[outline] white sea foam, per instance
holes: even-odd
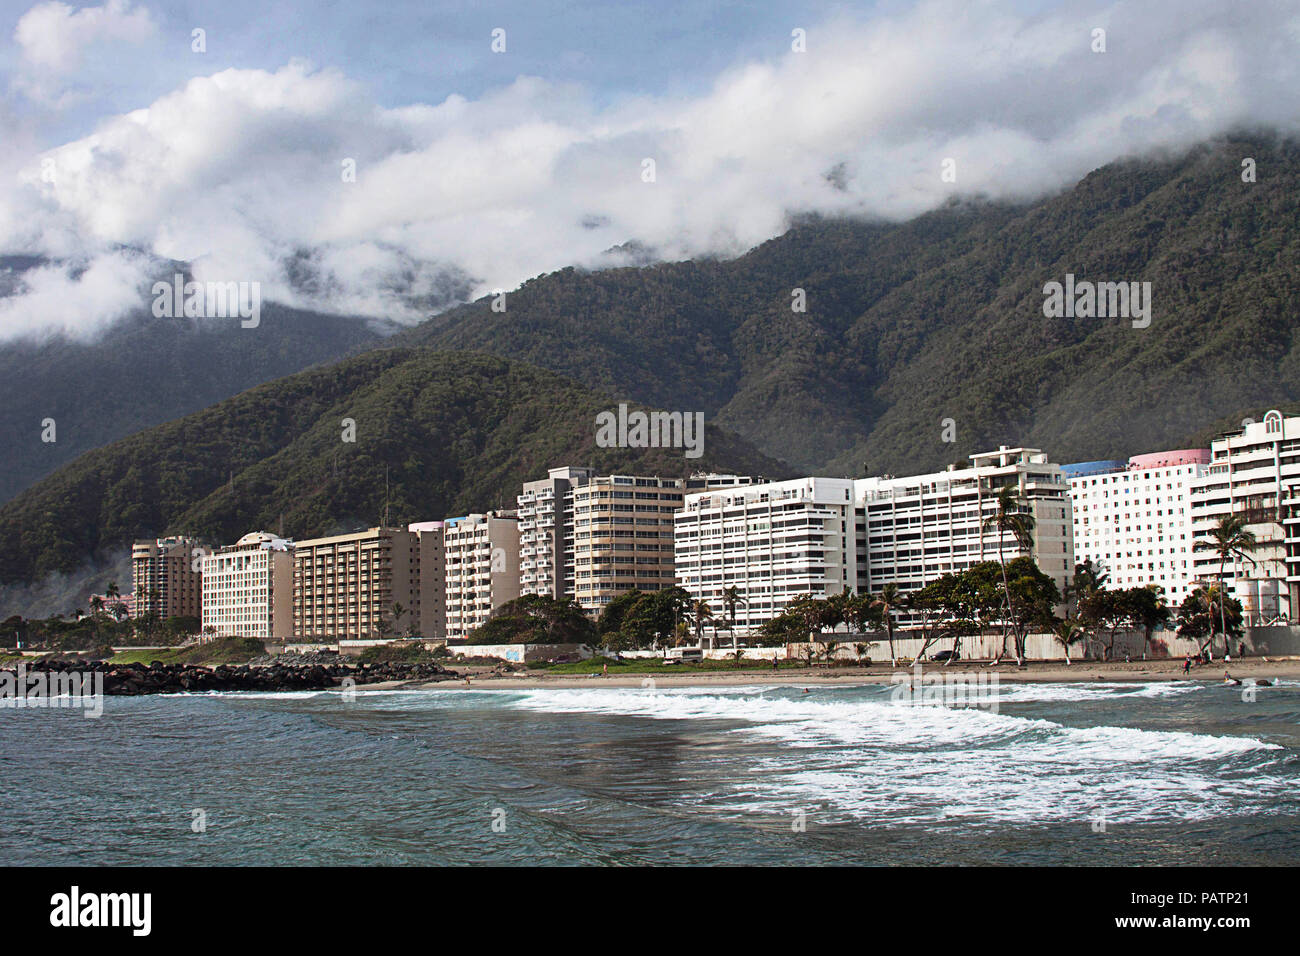
[[[1112,726],[1079,727],[985,710],[892,704],[887,687],[846,695],[793,696],[789,687],[780,692],[721,695],[705,689],[669,694],[614,688],[531,691],[511,706],[538,711],[617,715],[672,720],[721,720],[739,723],[732,731],[739,740],[770,741],[780,746],[736,778],[734,794],[709,796],[706,802],[738,812],[765,811],[784,815],[801,806],[817,807],[829,815],[883,823],[960,821],[1009,822],[1086,822],[1099,807],[1112,823],[1177,817],[1192,819],[1228,812],[1241,805],[1242,773],[1250,773],[1246,795],[1268,813],[1270,796],[1284,793],[1284,779],[1268,770],[1278,746],[1246,736],[1224,736]],[[1072,685],[1076,695],[1056,698],[1059,702],[1137,695],[1161,685]]]

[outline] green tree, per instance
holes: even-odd
[[[547,595],[530,594],[511,600],[494,609],[488,620],[469,637],[469,644],[596,644],[601,636],[597,625],[572,598],[557,599]]]
[[[706,600],[701,598],[691,601],[687,614],[692,625],[697,645],[702,647],[703,633],[706,625],[714,619],[714,615],[712,609]]]
[[[735,626],[738,607],[747,603],[736,586],[729,586],[723,589],[722,604],[724,612],[728,621],[731,634],[733,651],[737,649]]]
[[[996,530],[998,545],[998,561],[1002,569],[1003,590],[1006,597],[1006,623],[1010,623],[1015,617],[1003,546],[1004,538],[1010,535],[1020,550],[1031,552],[1033,544],[1034,519],[1018,496],[1015,488],[1007,486],[999,489],[994,513],[984,519],[981,526],[983,531]],[[1018,641],[1017,664],[1024,664]],[[1003,640],[1005,645],[1005,628]]]
[[[1222,627],[1226,642],[1229,635],[1241,633],[1243,615],[1240,603],[1226,595],[1216,583],[1198,588],[1185,598],[1179,609],[1177,632],[1182,636],[1201,641],[1199,651],[1203,654],[1214,638],[1217,624]]]
[[[1128,623],[1144,633],[1144,654],[1149,653],[1152,634],[1155,629],[1168,623],[1172,615],[1163,595],[1163,588],[1155,584],[1139,587],[1135,587],[1122,592],[1121,607]]]
[[[1014,597],[1015,614],[1012,619],[1012,628],[1018,662],[1023,663],[1025,659],[1027,637],[1032,629],[1049,627],[1053,619],[1053,610],[1062,600],[1057,584],[1039,568],[1032,557],[1022,556],[1011,561],[1005,570],[1009,574],[1010,592]]]
[[[1052,625],[1053,635],[1057,643],[1061,645],[1065,654],[1066,665],[1071,665],[1070,652],[1073,645],[1085,639],[1087,632],[1077,619],[1068,617],[1061,619],[1056,619]]]
[[[1220,559],[1217,579],[1220,593],[1227,594],[1224,584],[1225,568],[1228,560],[1248,562],[1252,567],[1257,565],[1251,554],[1259,546],[1255,534],[1247,529],[1246,519],[1243,515],[1230,514],[1222,517],[1210,531],[1208,538],[1196,542],[1195,550],[1212,550]],[[1225,601],[1219,600],[1220,628],[1224,636],[1226,651],[1228,639]],[[1213,638],[1212,632],[1209,639],[1212,646]]]

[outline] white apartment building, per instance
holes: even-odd
[[[251,637],[266,641],[290,640],[293,635],[293,599],[294,543],[267,532],[253,532],[242,537],[233,545],[218,549],[202,559],[202,626],[218,635]]]
[[[444,522],[443,545],[446,620],[445,633],[448,640],[463,640],[488,621],[492,611],[503,604],[520,596],[519,565],[519,532],[517,516],[514,511],[495,511],[448,519]]]
[[[1207,540],[1211,529],[1227,514],[1242,514],[1259,543],[1251,562],[1229,562],[1224,569],[1224,578],[1241,604],[1248,624],[1295,619],[1300,609],[1300,568],[1294,555],[1288,555],[1286,506],[1294,494],[1291,486],[1300,481],[1300,417],[1285,417],[1274,409],[1258,421],[1211,440],[1211,460],[1206,474],[1193,484],[1191,494],[1193,536],[1199,541]],[[1197,578],[1207,582],[1218,580],[1220,559],[1210,550],[1194,551],[1194,571]]]
[[[1126,461],[1100,461],[1062,467],[1069,483],[1073,517],[1075,563],[1090,560],[1109,575],[1108,586],[1114,590],[1153,585],[1162,586],[1167,604],[1176,609],[1196,588],[1196,579],[1191,497],[1193,485],[1206,474],[1211,456],[1210,449],[1187,449],[1134,456]]]
[[[741,601],[736,608],[736,632],[745,634],[770,620],[801,595],[825,597],[859,587],[861,572],[853,479],[812,477],[689,494],[674,520],[676,581],[695,599],[707,600],[721,628],[726,617],[722,595],[727,588],[736,587]]]
[[[520,594],[536,594],[554,597],[571,596],[573,589],[571,568],[567,565],[566,538],[571,538],[572,490],[579,482],[584,484],[596,476],[593,469],[567,466],[549,469],[547,478],[525,483],[521,494],[517,497],[519,538]]]
[[[871,477],[855,481],[855,497],[865,514],[866,589],[877,594],[884,585],[893,583],[903,592],[913,592],[946,573],[960,573],[978,563],[999,559],[999,541],[996,529],[983,530],[984,521],[996,513],[999,490],[1010,485],[1034,517],[1032,554],[1040,568],[1063,592],[1073,573],[1074,559],[1070,497],[1060,468],[1038,449],[1001,446],[997,451],[971,455],[969,467],[910,477]],[[1001,540],[1001,555],[1008,561],[1024,554],[1010,535]]]

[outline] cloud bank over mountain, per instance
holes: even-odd
[[[523,74],[482,95],[392,107],[379,105],[345,67],[294,60],[275,69],[231,68],[200,76],[133,112],[103,117],[91,134],[35,153],[12,109],[0,102],[0,122],[16,126],[10,147],[0,147],[0,254],[39,254],[59,261],[26,277],[17,294],[0,301],[0,338],[52,329],[90,336],[147,294],[157,258],[192,262],[198,280],[261,281],[264,298],[304,308],[415,321],[438,309],[567,265],[619,265],[623,242],[663,259],[736,254],[780,233],[800,213],[908,218],[958,196],[1027,199],[1064,186],[1113,158],[1187,145],[1246,125],[1295,131],[1300,115],[1300,8],[1285,0],[1227,7],[1211,0],[1122,0],[1077,11],[1021,11],[1010,5],[933,0],[807,25],[805,51],[791,35],[773,36],[773,55],[723,71],[704,93],[601,97],[579,84]],[[8,99],[27,112],[85,89],[78,66],[92,73],[113,57],[148,57],[159,32],[149,8],[112,0],[96,13],[44,2],[19,19],[15,39],[24,55],[9,72]],[[93,45],[93,67],[80,54]]]

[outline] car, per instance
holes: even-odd
[[[960,659],[959,654],[956,650],[945,650],[937,653],[931,656],[931,660],[938,662]]]

